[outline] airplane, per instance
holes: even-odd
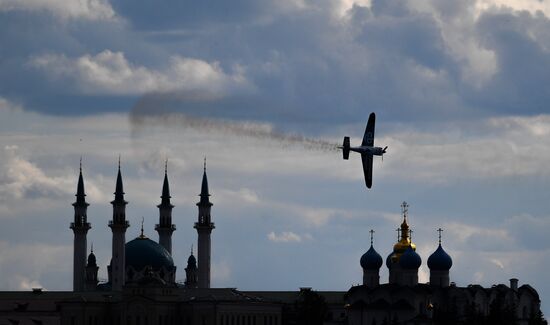
[[[383,160],[383,154],[385,154],[388,147],[374,147],[375,114],[374,112],[370,114],[361,145],[357,147],[350,147],[350,137],[346,136],[343,141],[343,146],[339,147],[342,151],[344,160],[348,160],[350,151],[359,152],[361,156],[366,187],[370,189],[372,185],[373,156],[381,156]]]

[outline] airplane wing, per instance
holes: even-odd
[[[367,125],[365,131],[362,143],[362,146],[374,146],[375,123],[375,114],[374,112],[370,114]]]
[[[361,155],[363,168],[365,181],[367,188],[371,188],[372,184],[372,180],[373,160],[373,156],[368,154],[363,154]]]

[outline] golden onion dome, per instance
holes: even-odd
[[[400,233],[400,238],[398,242],[393,246],[393,251],[392,260],[397,261],[404,252],[410,247],[415,251],[417,246],[411,241],[410,234],[412,231],[409,226],[407,222],[407,211],[408,205],[404,201],[402,205],[403,211],[403,221],[399,229]]]

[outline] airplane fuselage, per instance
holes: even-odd
[[[361,154],[367,154],[372,155],[381,156],[385,153],[383,148],[381,147],[364,146],[360,146],[358,147],[350,147],[349,150],[352,151],[357,152]]]
[[[350,147],[350,137],[345,135],[342,146],[338,148],[342,149],[342,156],[344,160],[348,160],[350,151],[356,152],[361,154],[361,158],[366,187],[371,189],[372,183],[372,178],[373,156],[383,156],[386,152],[387,146],[383,148],[374,146],[375,122],[375,113],[371,113],[369,117],[363,138],[360,146],[354,147]]]

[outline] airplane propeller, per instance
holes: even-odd
[[[383,163],[383,158],[384,156],[382,155],[386,153],[386,149],[389,147],[387,146],[382,149],[382,153],[381,158]]]

